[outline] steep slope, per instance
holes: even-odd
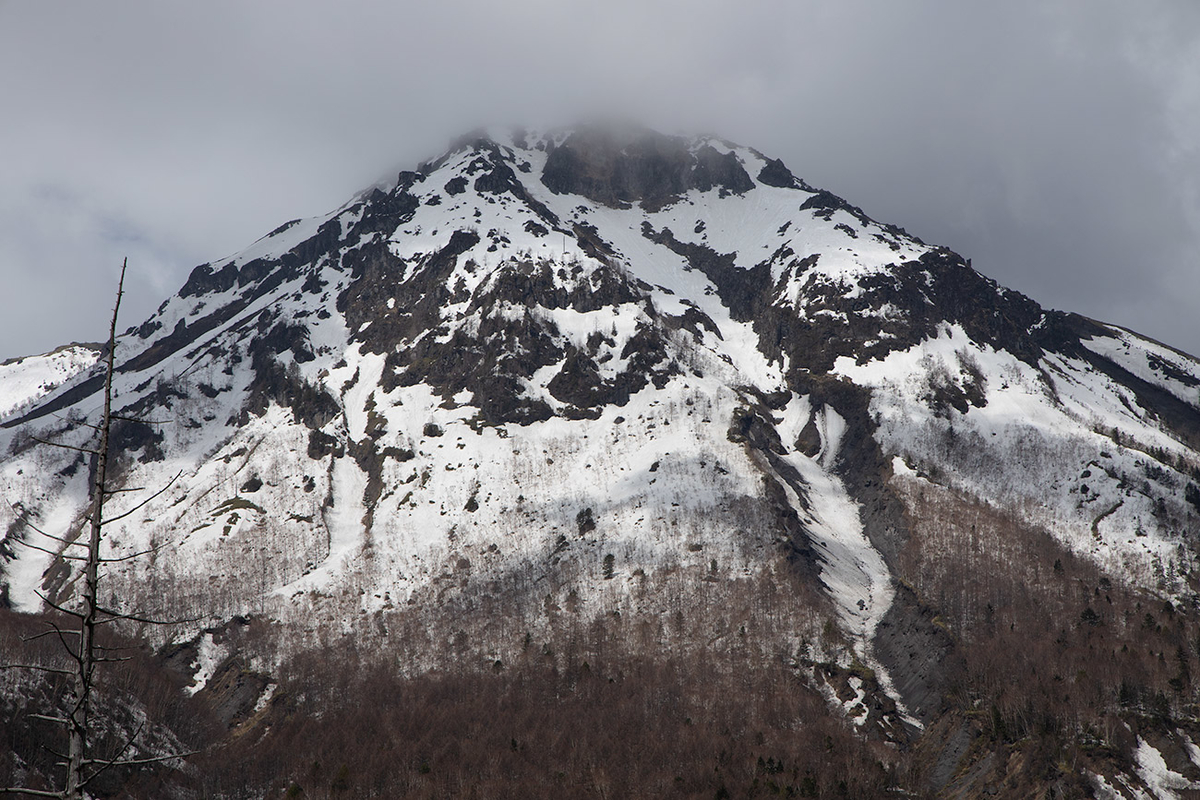
[[[326,217],[289,222],[235,256],[196,268],[180,292],[119,342],[116,390],[126,418],[118,432],[123,485],[166,490],[109,531],[111,553],[155,552],[113,567],[108,590],[128,607],[205,621],[169,635],[205,651],[219,625],[245,615],[277,622],[280,633],[246,651],[263,670],[349,634],[363,650],[384,650],[411,675],[446,663],[502,664],[596,624],[629,649],[733,652],[750,644],[762,659],[786,661],[864,733],[906,743],[954,709],[949,693],[972,668],[962,649],[988,608],[1004,607],[1001,590],[972,606],[947,597],[949,571],[930,567],[931,514],[984,506],[1006,521],[974,549],[1052,554],[1142,597],[1192,602],[1200,504],[1200,362],[1115,327],[1043,308],[976,273],[959,255],[927,244],[796,178],[779,162],[715,138],[677,139],[638,129],[585,129],[466,138],[441,157],[364,193]],[[33,527],[75,535],[83,522],[88,466],[78,454],[36,442],[85,443],[101,376],[86,362],[44,397],[17,386],[0,430],[1,597],[20,610],[39,608],[38,592],[65,599],[76,577],[69,564],[19,542],[57,549]],[[117,495],[114,514],[145,498]]]
[[[72,344],[57,349],[47,354],[23,358],[16,358],[0,363],[0,385],[5,392],[0,399],[0,417],[12,416],[35,403],[98,362],[101,350],[96,346]]]

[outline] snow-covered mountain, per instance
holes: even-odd
[[[977,273],[960,255],[926,243],[797,178],[779,161],[715,138],[682,139],[638,129],[588,128],[467,136],[442,156],[360,195],[327,216],[284,224],[237,255],[197,267],[177,295],[118,340],[116,393],[122,421],[117,432],[122,485],[163,492],[107,531],[110,553],[154,552],[111,567],[104,590],[125,607],[205,620],[167,635],[195,649],[196,691],[233,646],[212,633],[236,618],[272,619],[279,634],[252,656],[267,671],[292,654],[351,635],[361,648],[395,648],[408,673],[448,663],[505,664],[533,642],[603,619],[622,619],[624,642],[636,650],[641,636],[677,650],[739,648],[749,636],[763,658],[785,658],[864,734],[902,743],[939,740],[968,632],[1008,606],[1003,564],[1050,581],[1066,561],[1095,578],[1092,587],[1189,607],[1195,600],[1200,503],[1200,360],[1125,330],[1041,306]],[[81,455],[36,440],[85,445],[97,415],[102,376],[95,349],[77,348],[0,365],[0,599],[23,611],[69,597],[76,575],[38,529],[72,537],[83,525],[89,468]],[[1151,786],[1136,765],[1092,781]],[[112,515],[146,500],[146,492],[115,495]]]

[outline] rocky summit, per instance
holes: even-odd
[[[127,632],[152,649],[197,703],[208,698],[226,728],[269,738],[300,713],[281,699],[298,666],[338,657],[379,666],[405,687],[442,675],[498,677],[545,667],[575,690],[581,669],[619,685],[636,665],[701,664],[751,698],[767,672],[813,704],[766,736],[819,728],[853,766],[839,778],[815,749],[813,765],[751,750],[744,774],[718,762],[719,786],[680,775],[645,796],[757,796],[769,785],[807,797],[879,790],[945,795],[1168,797],[1200,789],[1200,607],[1200,360],[1116,326],[1046,308],[974,271],[967,259],[872,218],[757,151],[714,138],[675,138],[638,127],[596,127],[467,135],[439,157],[367,190],[329,215],[285,223],[235,256],[196,267],[178,293],[117,341],[115,459],[121,492],[111,499],[104,544],[107,563],[101,592],[117,608],[187,622]],[[74,602],[78,565],[56,554],[85,527],[91,465],[83,453],[45,443],[87,446],[99,414],[103,349],[80,345],[0,365],[0,600],[20,617]],[[426,791],[440,773],[418,756],[404,791]],[[332,786],[297,767],[291,786]],[[689,690],[660,676],[652,686]]]

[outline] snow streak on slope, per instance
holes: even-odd
[[[893,578],[880,553],[874,548],[863,531],[859,505],[850,498],[842,482],[833,474],[845,422],[832,408],[824,407],[813,412],[807,399],[794,396],[783,413],[783,421],[777,426],[783,441],[795,441],[811,416],[816,420],[821,439],[821,449],[815,459],[793,452],[783,458],[799,472],[807,491],[807,504],[788,486],[789,499],[804,521],[821,559],[821,579],[834,601],[844,630],[855,643],[860,659],[874,670],[885,691],[894,699],[904,720],[917,728],[924,726],[907,711],[884,666],[874,655],[872,644],[875,631],[894,600]]]
[[[1200,402],[1200,376],[1195,375],[1195,360],[1175,350],[1139,337],[1127,331],[1112,327],[1113,338],[1097,337],[1082,341],[1085,347],[1108,358],[1137,377],[1163,388],[1182,401],[1193,404]]]
[[[325,514],[324,523],[328,533],[328,551],[325,559],[316,570],[276,590],[280,594],[288,595],[334,584],[339,578],[343,578],[351,559],[360,554],[365,543],[366,532],[363,526],[367,511],[362,501],[367,478],[351,459],[340,459],[335,462],[331,488],[334,506]]]

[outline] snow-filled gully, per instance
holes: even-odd
[[[849,495],[843,483],[833,472],[845,424],[840,415],[827,405],[811,413],[807,398],[794,396],[784,411],[784,419],[776,426],[784,442],[794,442],[812,413],[821,437],[821,451],[812,459],[792,449],[780,458],[798,472],[806,491],[807,510],[794,486],[779,475],[774,476],[785,491],[789,502],[804,523],[821,559],[821,580],[835,604],[842,629],[850,639],[859,659],[874,672],[883,690],[896,701],[898,711],[905,722],[918,728],[924,727],[907,709],[886,668],[874,655],[873,641],[875,632],[894,600],[895,592],[891,574],[882,556],[865,535],[857,503]]]

